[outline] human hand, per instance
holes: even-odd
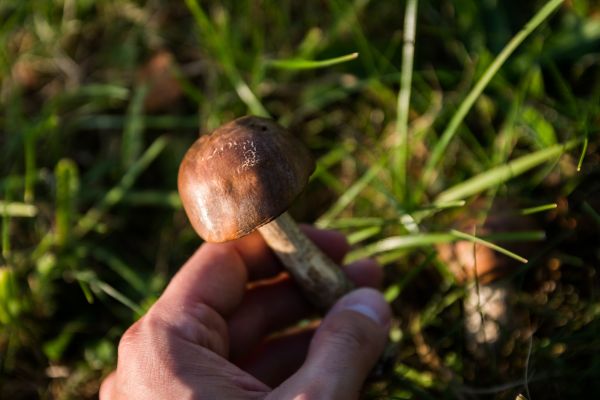
[[[272,335],[310,316],[313,310],[287,274],[283,274],[279,263],[258,234],[253,234],[236,241],[219,244],[204,243],[174,277],[164,293],[145,315],[126,331],[119,344],[117,369],[104,380],[100,390],[100,400],[142,399],[357,399],[363,383],[385,346],[391,314],[389,307],[379,292],[368,288],[357,289],[340,299],[327,314],[319,326],[312,325],[287,331],[277,336]],[[349,249],[344,237],[338,233],[305,227],[306,234],[338,264]],[[344,269],[357,286],[379,286],[382,277],[380,268],[371,260],[363,260],[348,266]]]

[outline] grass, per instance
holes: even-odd
[[[118,338],[155,301],[175,271],[200,243],[187,222],[175,190],[179,160],[197,135],[245,113],[274,117],[298,135],[316,157],[318,169],[292,211],[300,219],[345,232],[354,247],[347,260],[369,255],[382,262],[386,278],[385,294],[398,318],[390,336],[398,349],[387,371],[365,388],[366,398],[544,398],[598,396],[600,310],[598,300],[600,161],[598,157],[600,114],[600,10],[595,3],[583,1],[483,2],[472,0],[391,2],[326,0],[322,2],[234,1],[76,1],[48,2],[31,0],[0,3],[0,102],[0,398],[94,399],[101,378],[115,366]],[[516,325],[505,333],[502,344],[478,357],[465,346],[463,303],[467,290],[438,252],[442,245],[465,240],[479,243],[529,262],[513,264],[506,280],[515,287]],[[515,219],[528,226],[485,231],[485,221]],[[476,230],[460,227],[469,220]]]

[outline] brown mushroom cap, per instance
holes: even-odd
[[[237,119],[218,128],[212,134],[201,136],[188,150],[180,166],[178,178],[178,189],[185,210],[194,228],[201,237],[210,242],[221,242],[240,238],[276,218],[288,209],[292,202],[303,190],[315,165],[308,151],[302,143],[277,123],[269,119],[248,116]]]

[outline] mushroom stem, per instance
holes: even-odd
[[[340,267],[318,249],[300,230],[298,226],[287,213],[283,213],[273,221],[260,227],[259,230],[266,242],[282,262],[312,303],[320,309],[328,309],[342,296],[350,290],[353,286]]]

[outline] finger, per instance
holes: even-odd
[[[341,233],[337,231],[319,229],[310,225],[301,225],[301,230],[326,254],[337,264],[341,263],[344,257],[349,252],[350,247],[345,236]]]
[[[318,324],[313,325],[279,336],[269,339],[262,344],[253,354],[237,364],[238,366],[262,382],[271,387],[276,387],[298,370],[306,358],[307,351],[311,340]]]
[[[264,279],[276,276],[282,269],[281,265],[273,252],[271,251],[261,235],[258,231],[254,232],[240,239],[230,242],[243,259],[248,269],[248,277],[249,281]]]
[[[223,316],[231,314],[240,303],[243,297],[248,277],[245,263],[242,257],[231,243],[214,244],[210,243],[204,243],[176,274],[157,303],[176,314],[183,307],[193,307],[199,303],[206,304]]]
[[[381,288],[383,283],[383,271],[380,265],[373,259],[361,259],[344,267],[344,271],[353,283],[358,287],[364,287]]]
[[[381,294],[373,289],[364,288],[353,291],[338,301],[327,315],[312,340],[307,358],[301,369],[272,393],[275,398],[295,398],[301,395],[308,398],[357,399],[364,381],[384,348],[391,318],[391,310]]]
[[[257,345],[270,333],[278,331],[295,323],[315,311],[292,280],[287,276],[281,276],[278,280],[270,284],[253,287],[248,290],[242,304],[231,317],[228,321],[230,340],[230,359],[236,362],[254,350]]]
[[[233,313],[228,321],[230,336],[230,355],[232,360],[236,360],[253,350],[266,336],[298,322],[314,313],[314,309],[300,290],[288,276],[283,276],[266,284],[253,287],[248,290],[239,308]],[[357,286],[364,286],[379,287],[382,279],[382,270],[374,260],[364,259],[351,264],[344,269]]]
[[[274,277],[282,271],[283,267],[274,254],[269,248],[259,232],[255,232],[231,243],[240,255],[246,264],[248,269],[248,279],[252,281],[271,278]],[[335,262],[339,264],[350,248],[346,240],[344,235],[336,231],[318,229],[304,224],[301,229],[311,240]]]

